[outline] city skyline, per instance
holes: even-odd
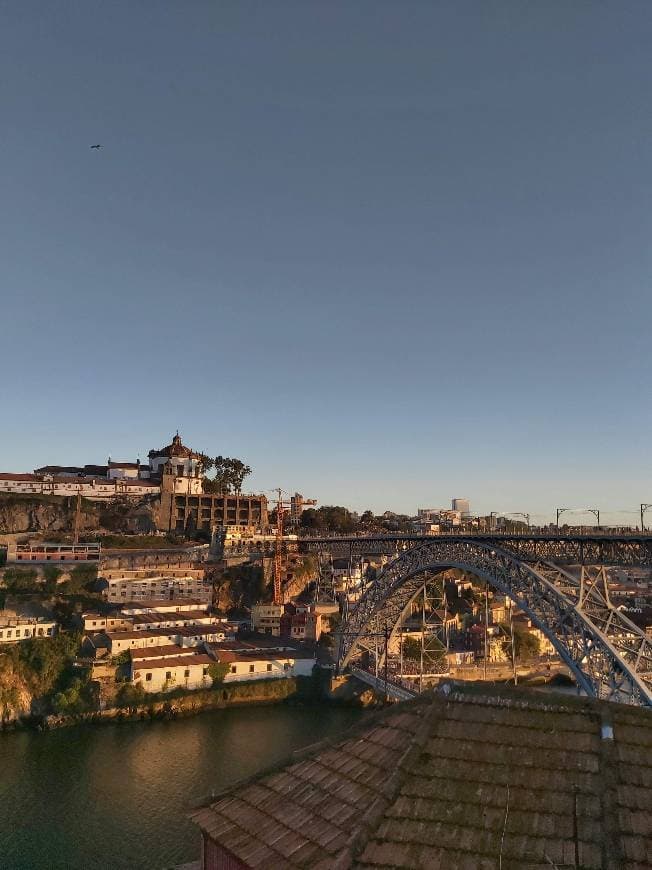
[[[468,495],[474,512],[523,511],[553,520],[555,506],[600,507],[610,523],[635,524],[639,502],[652,502],[649,449],[652,414],[646,388],[650,314],[650,212],[646,181],[652,168],[648,103],[652,9],[644,3],[590,5],[498,3],[400,7],[396,3],[231,5],[160,3],[155,13],[126,3],[86,3],[67,16],[54,7],[7,7],[0,39],[5,129],[2,232],[0,236],[4,293],[1,343],[4,471],[27,471],[46,463],[81,464],[106,457],[133,458],[179,428],[186,442],[198,449],[242,458],[252,466],[251,490],[296,489],[324,504],[405,512]]]

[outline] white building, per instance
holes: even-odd
[[[84,612],[79,618],[83,632],[91,634],[106,631],[113,632],[133,630],[133,620],[126,616],[118,613],[106,614],[101,614],[97,612]]]
[[[10,473],[0,473],[0,492],[27,494],[49,495],[70,497],[79,494],[89,500],[105,500],[121,496],[138,497],[160,493],[160,487],[157,483],[146,480],[118,479],[110,480],[105,477],[81,477]]]
[[[452,510],[456,512],[460,512],[462,518],[466,518],[470,517],[470,504],[469,499],[465,498],[452,498]]]
[[[196,495],[202,492],[201,455],[182,444],[178,431],[169,445],[158,450],[150,450],[147,463],[108,460],[107,465],[63,466],[47,465],[35,470],[34,474],[18,473],[0,473],[0,492],[64,496],[74,496],[78,493],[89,500],[100,500],[114,498],[118,496],[137,497],[160,494],[163,475],[171,482],[170,487],[174,493]]]
[[[223,623],[216,623],[209,625],[193,625],[165,628],[149,628],[131,631],[109,632],[93,636],[91,643],[97,648],[106,648],[111,656],[116,656],[126,651],[173,644],[186,648],[191,647],[199,647],[206,643],[218,643],[233,640],[235,633]]]
[[[259,632],[276,636],[280,636],[280,626],[281,618],[284,612],[284,606],[280,604],[259,604],[252,607],[251,613],[253,630]]]
[[[221,663],[230,665],[230,669],[223,679],[225,683],[266,679],[285,678],[300,676],[311,676],[316,660],[314,656],[297,652],[265,652],[261,651],[245,652],[235,652],[228,650],[220,650],[211,646],[211,654],[216,656],[217,660]]]
[[[204,653],[197,653],[187,654],[183,651],[174,655],[164,655],[160,657],[132,658],[130,675],[132,684],[140,684],[147,693],[158,693],[175,690],[180,688],[190,690],[212,687],[212,679],[209,672],[210,667],[216,661]]]
[[[209,602],[200,599],[184,598],[180,600],[158,599],[151,599],[136,603],[125,604],[121,609],[121,613],[125,615],[132,616],[143,614],[157,613],[164,614],[179,613],[187,610],[208,612]]]
[[[54,620],[42,618],[30,618],[16,615],[6,616],[0,614],[0,645],[16,643],[27,639],[53,637],[57,630],[57,624]]]

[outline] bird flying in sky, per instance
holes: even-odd
[[[100,149],[102,146],[100,144],[96,144],[89,147],[92,149]]]

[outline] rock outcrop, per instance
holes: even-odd
[[[0,494],[0,533],[11,534],[27,532],[72,531],[76,506],[74,498],[49,497],[22,495]],[[99,527],[98,512],[86,502],[83,502],[81,514],[81,529],[92,530]]]
[[[32,707],[32,696],[27,686],[20,676],[14,672],[13,668],[1,659],[6,658],[0,655],[0,729],[13,725],[21,719],[30,715]]]

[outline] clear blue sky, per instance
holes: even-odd
[[[43,463],[81,463],[135,457],[168,442],[175,428],[196,449],[242,457],[255,468],[251,487],[298,489],[324,503],[409,511],[468,495],[474,509],[550,513],[557,506],[631,510],[652,499],[650,369],[652,233],[652,4],[647,0],[358,2],[164,2],[17,0],[0,4],[0,116],[1,434],[3,470],[29,470]]]

